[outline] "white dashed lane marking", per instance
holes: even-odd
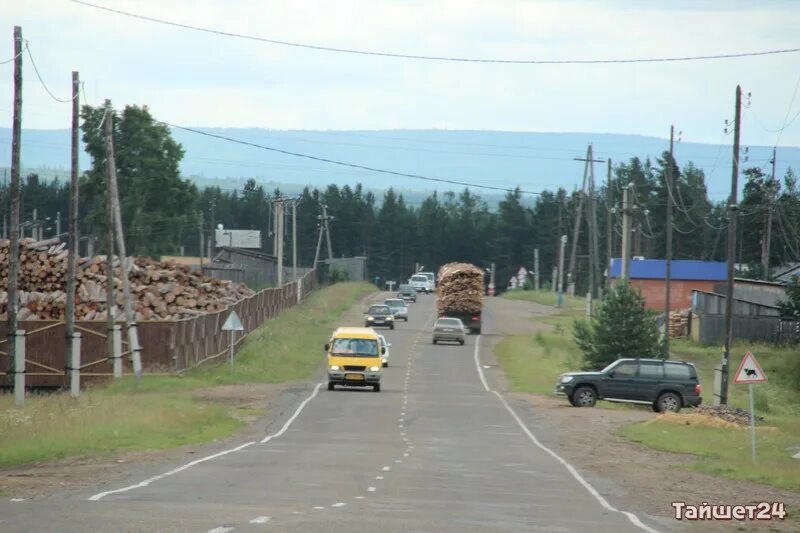
[[[252,524],[263,524],[268,522],[272,519],[268,516],[261,516],[250,520],[251,525]]]
[[[376,490],[377,489],[373,486],[371,486],[367,488],[367,491],[370,492],[375,492]]]
[[[338,502],[336,503],[331,505],[331,507],[338,508],[340,508],[346,506],[347,504],[343,502]]]
[[[227,533],[234,530],[234,528],[232,527],[217,527],[212,529],[211,529],[206,533]]]

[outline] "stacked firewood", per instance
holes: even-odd
[[[440,313],[476,313],[481,311],[484,289],[484,275],[483,270],[471,264],[463,263],[450,263],[440,267],[438,275],[438,292],[437,303]]]
[[[209,278],[185,265],[157,261],[147,258],[128,258],[126,265],[133,308],[137,320],[174,320],[222,310],[254,293],[245,285]],[[42,241],[23,239],[20,244],[19,265],[19,320],[56,320],[64,318],[66,305],[67,262],[66,245],[57,239]],[[78,258],[76,272],[76,319],[81,320],[104,320],[107,316],[107,267],[105,255],[88,258]],[[7,319],[9,247],[8,241],[0,240],[0,320]],[[120,260],[114,256],[112,260],[114,281],[114,313],[121,318],[123,310],[122,278],[123,272]]]
[[[674,311],[670,312],[669,328],[670,338],[679,338],[688,336],[689,332],[689,313],[687,309],[686,311]]]

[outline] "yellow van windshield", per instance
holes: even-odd
[[[359,356],[369,356],[374,357],[378,355],[378,344],[376,340],[366,339],[356,339],[338,338],[333,341],[333,345],[331,350],[331,354],[336,355]]]

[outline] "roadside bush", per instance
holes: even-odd
[[[328,279],[329,283],[333,284],[341,282],[345,282],[350,281],[349,271],[346,267],[342,266],[336,266],[331,268],[328,274]]]
[[[660,333],[653,314],[645,308],[645,301],[639,293],[627,283],[621,281],[605,293],[600,306],[589,320],[576,320],[573,327],[574,340],[583,354],[583,369],[601,369],[618,358],[633,357],[652,357],[663,358],[665,354],[664,346],[660,338]]]

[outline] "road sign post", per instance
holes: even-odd
[[[231,370],[233,369],[234,360],[235,338],[235,332],[244,330],[242,323],[235,311],[233,309],[222,327],[222,331],[230,331],[230,337],[229,362]]]
[[[739,366],[735,375],[734,383],[737,384],[747,383],[749,388],[749,396],[751,420],[751,439],[752,459],[755,463],[756,457],[755,418],[754,409],[754,404],[753,383],[766,383],[768,379],[753,354],[748,351],[743,358]]]

